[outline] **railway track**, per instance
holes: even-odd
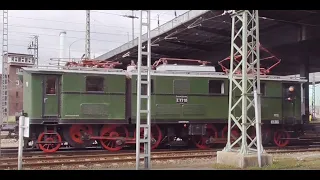
[[[103,155],[106,154],[113,154],[118,153],[116,154],[127,153],[135,153],[135,150],[129,149],[122,150],[118,152],[110,152],[100,148],[91,148],[79,149],[75,149],[69,148],[71,149],[64,149],[57,152],[50,154],[42,152],[44,151],[38,150],[26,150],[23,152],[23,156],[26,157],[31,157],[35,156],[40,157],[61,156],[66,156],[71,155],[69,156],[78,155],[97,154]],[[4,158],[17,158],[18,152],[18,148],[1,148],[1,157]],[[165,149],[155,149],[157,150],[153,150],[153,152],[160,152],[167,151],[165,152],[172,151],[182,151],[179,149],[169,149],[171,150]],[[198,149],[194,149],[190,148],[192,149],[185,149],[188,150],[196,150]],[[216,149],[211,149],[214,150]]]
[[[52,154],[43,156],[39,156],[23,157],[23,168],[28,169],[51,169],[57,167],[63,168],[67,168],[70,166],[75,166],[75,165],[80,167],[85,165],[94,165],[101,166],[101,164],[113,164],[122,163],[133,164],[135,161],[135,153],[132,152],[128,153],[112,153],[107,153],[89,154],[63,154]],[[152,161],[177,160],[183,159],[202,158],[206,158],[215,157],[217,151],[222,149],[212,149],[210,150],[199,150],[177,151],[162,151],[152,152]],[[267,148],[266,147],[266,151],[271,154],[276,153],[282,153],[305,152],[320,151],[320,148],[312,148],[293,147],[285,149]],[[0,169],[16,169],[18,160],[17,161],[17,157],[5,157],[0,159]]]
[[[111,154],[115,152],[110,152],[99,147],[93,147],[91,148],[78,149],[72,148],[62,148],[58,151],[54,153],[50,154],[44,153],[44,152],[40,150],[28,149],[24,150],[23,155],[25,157],[39,156],[38,157],[44,156],[44,157],[60,155],[77,155],[98,154]],[[18,152],[18,148],[16,147],[4,147],[2,148],[1,149],[1,157],[8,157],[12,158],[17,157]],[[300,146],[288,146],[284,149],[299,149],[309,147],[319,147],[320,149],[320,145],[314,146],[298,145]],[[118,152],[117,153],[133,153],[136,151],[132,149],[125,149]],[[180,149],[169,149],[171,150],[165,149],[155,149],[157,150],[153,150],[153,152],[172,151],[176,151]],[[267,149],[280,149],[277,147],[264,147]],[[188,150],[198,150],[196,149],[190,148],[192,149],[185,149]],[[219,150],[219,148],[215,148],[218,150]],[[211,149],[214,150],[216,150],[215,149]]]
[[[57,152],[53,153],[44,153],[43,151],[39,150],[28,150],[23,152],[23,156],[26,157],[34,157],[32,156],[43,157],[62,156],[84,155],[93,154],[103,155],[106,154],[114,154],[131,153],[135,153],[135,149],[125,149],[118,152],[112,152],[99,148],[92,148],[78,149],[70,148],[68,149],[63,149]],[[15,149],[5,148],[1,150],[1,157],[6,158],[17,158],[18,153],[18,149],[17,148]],[[159,152],[178,151],[182,151],[181,149],[169,149],[171,150],[165,149],[156,149],[152,151],[155,152]],[[185,149],[184,151],[197,150],[199,149],[195,149],[191,148],[192,149]]]
[[[63,156],[65,155],[60,156],[38,157],[23,157],[23,168],[35,168],[40,167],[45,169],[50,168],[56,166],[63,166],[74,165],[89,164],[120,163],[126,163],[135,162],[135,153],[122,153],[118,154],[109,154],[83,155]],[[210,150],[196,150],[192,151],[174,151],[152,152],[152,160],[155,161],[179,159],[194,158],[198,158],[213,157],[216,155],[216,151]],[[17,169],[17,162],[18,162],[17,158],[2,158],[0,161],[0,169]]]
[[[58,151],[52,154],[43,152],[43,151],[36,149],[27,149],[23,150],[23,156],[27,157],[32,156],[42,156],[63,155],[68,155],[68,154],[72,155],[77,154],[77,155],[86,154],[108,154],[113,153],[115,152],[110,152],[101,148],[102,147],[92,147],[88,148],[79,149],[71,148],[62,148]],[[18,151],[18,147],[5,147],[1,148],[1,157],[17,157]],[[294,149],[310,147],[319,147],[320,149],[320,145],[312,146],[300,145],[298,146],[287,146],[286,149]],[[132,149],[124,149],[116,153],[126,153],[135,152],[135,150],[131,148]],[[171,149],[169,150],[165,148],[161,149],[152,150],[155,152],[160,151],[169,151],[182,150],[180,149]],[[277,147],[266,147],[264,148],[271,149],[280,149]],[[190,148],[188,149],[184,149],[187,150],[198,150],[195,148]]]
[[[23,155],[24,157],[39,156],[49,156],[54,155],[52,156],[59,155],[72,155],[76,154],[79,155],[84,154],[82,155],[89,154],[107,154],[111,153],[107,151],[100,148],[101,149],[95,148],[79,149],[75,149],[69,148],[71,149],[63,149],[55,153],[51,154],[44,153],[43,151],[39,150],[25,150],[23,151]],[[18,152],[18,148],[4,148],[6,149],[1,149],[1,156],[4,157],[17,157]],[[124,150],[124,152],[128,152],[128,150]]]

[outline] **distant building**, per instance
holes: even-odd
[[[9,100],[8,104],[9,106],[9,111],[8,116],[10,117],[15,116],[22,111],[23,105],[23,84],[20,80],[18,76],[18,74],[21,70],[22,67],[32,66],[35,64],[33,55],[28,54],[14,53],[8,53],[9,74],[8,90]],[[2,83],[2,74],[0,77],[0,83]]]

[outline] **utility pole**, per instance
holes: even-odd
[[[3,36],[2,55],[2,70],[1,97],[1,104],[0,131],[0,157],[1,155],[1,130],[3,125],[3,121],[5,121],[7,124],[8,122],[8,116],[9,108],[8,103],[9,99],[8,92],[8,77],[9,73],[8,56],[8,10],[3,10]]]
[[[90,59],[90,10],[86,10],[86,36],[85,51],[86,59]]]
[[[132,9],[132,17],[131,15],[132,19],[132,44],[134,44],[134,12]]]
[[[315,80],[315,73],[313,73],[312,88],[312,105],[311,109],[312,113],[311,111],[312,115],[312,118],[315,118],[315,87],[316,89]]]
[[[30,44],[29,45],[28,50],[33,50],[34,62],[36,65],[37,67],[38,65],[38,37],[39,36],[35,35],[32,40]]]
[[[134,16],[134,10],[132,10],[132,15],[123,15],[123,17],[131,18],[132,20],[132,43],[134,46],[134,40],[133,42],[134,38],[134,19],[138,19],[138,17]]]

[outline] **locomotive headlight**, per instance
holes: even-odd
[[[293,92],[294,91],[294,87],[292,86],[289,87],[289,92]]]
[[[294,93],[295,89],[294,86],[290,86],[288,89],[287,96],[287,100],[292,101],[294,98]]]

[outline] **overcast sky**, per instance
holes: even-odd
[[[47,63],[50,58],[59,58],[59,35],[62,30],[67,32],[65,44],[66,52],[66,56],[69,56],[69,46],[70,48],[70,57],[79,58],[85,53],[85,32],[86,10],[9,10],[9,52],[22,53],[30,53],[27,49],[29,43],[30,43],[32,35],[39,35],[39,64]],[[132,19],[122,16],[125,15],[132,15],[132,10],[91,10],[91,57],[97,57],[127,42],[132,39]],[[175,10],[157,10],[151,11],[151,29],[158,27],[158,16],[159,18],[159,24],[161,25],[175,17]],[[139,32],[139,19],[135,19],[135,37],[137,37]],[[177,10],[176,13],[178,16],[188,11],[186,10]],[[140,16],[139,11],[134,11],[135,16]],[[2,32],[2,16],[1,18],[1,34]],[[2,43],[2,35],[1,37],[1,45]],[[1,17],[3,14],[1,10]]]

